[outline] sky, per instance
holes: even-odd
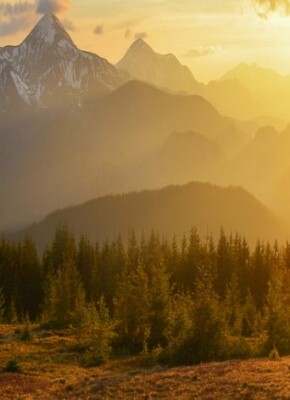
[[[204,82],[221,77],[225,72],[241,62],[256,63],[262,66],[273,68],[284,74],[290,74],[290,53],[289,49],[290,27],[290,0],[144,0],[36,0],[12,0],[8,1],[0,0],[0,46],[20,43],[44,12],[52,8],[63,22],[78,47],[96,53],[114,63],[118,61],[133,41],[139,37],[143,38],[159,53],[174,53],[182,63],[189,66],[196,78]]]

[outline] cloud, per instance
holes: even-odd
[[[6,2],[0,2],[0,36],[8,36],[27,29],[29,27],[35,22],[35,8],[34,4],[24,1],[19,1],[13,4]]]
[[[132,30],[128,28],[127,28],[124,33],[124,37],[126,38],[130,38],[132,35]]]
[[[60,13],[65,11],[69,8],[70,2],[70,0],[36,0],[36,9],[37,13],[41,14]]]
[[[104,25],[102,24],[100,24],[96,26],[94,30],[94,34],[98,35],[102,35],[104,32]]]
[[[201,57],[217,53],[221,51],[221,48],[218,46],[199,46],[191,49],[185,54],[182,56],[185,57],[192,58]]]
[[[138,39],[145,39],[149,37],[148,33],[144,32],[136,32],[134,38],[135,36],[136,41]]]
[[[251,1],[255,4],[254,5],[258,6],[258,15],[262,18],[267,18],[269,14],[274,12],[278,12],[282,13],[287,16],[290,16],[290,0],[253,0]]]
[[[77,28],[74,23],[70,20],[66,19],[64,19],[63,18],[62,23],[64,27],[67,31],[75,32],[77,29]]]
[[[34,9],[34,5],[30,3],[21,1],[20,2],[12,4],[7,2],[1,2],[0,5],[0,15],[6,17],[14,17],[29,13],[33,11]]]

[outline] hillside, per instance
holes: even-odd
[[[261,107],[265,115],[283,119],[287,121],[289,120],[289,114],[288,107],[290,95],[290,76],[284,76],[269,68],[263,68],[255,64],[248,64],[242,63],[226,73],[221,79],[221,83],[230,80],[237,80],[252,93],[253,97]]]
[[[171,184],[183,184],[192,181],[219,183],[222,179],[222,174],[227,164],[227,160],[223,148],[214,141],[209,139],[202,135],[192,131],[186,132],[175,132],[170,135],[164,144],[153,156],[140,166],[137,175],[142,176],[144,187],[151,188],[159,188]]]
[[[265,359],[202,364],[197,366],[177,368],[169,368],[158,366],[149,366],[150,361],[143,357],[130,358],[108,362],[106,366],[91,368],[82,368],[81,363],[81,355],[71,349],[74,338],[68,331],[33,331],[35,340],[31,343],[19,342],[19,335],[15,334],[15,326],[0,326],[0,366],[4,365],[7,360],[14,354],[12,348],[20,354],[19,360],[24,369],[24,374],[0,373],[0,392],[1,400],[21,399],[42,400],[55,400],[59,399],[84,400],[89,398],[93,400],[130,399],[164,399],[173,398],[177,400],[187,400],[190,395],[192,399],[206,400],[210,399],[215,400],[227,399],[239,400],[243,399],[264,400],[272,399],[279,400],[289,399],[289,374],[290,362],[289,358],[284,358],[277,361],[270,361]]]
[[[116,67],[121,71],[125,71],[135,78],[139,80],[176,93],[195,94],[201,95],[210,101],[222,114],[233,118],[244,119],[250,119],[261,116],[265,114],[265,109],[261,106],[248,87],[243,84],[236,78],[229,77],[229,78],[211,82],[205,85],[197,81],[188,67],[181,64],[173,54],[162,55],[153,50],[145,40],[138,39],[132,44],[122,59],[117,63]]]
[[[64,209],[49,215],[43,221],[20,232],[17,237],[31,236],[37,244],[38,249],[42,249],[51,240],[58,225],[65,223],[78,238],[82,234],[86,234],[90,239],[102,241],[115,238],[120,234],[127,237],[129,231],[134,229],[138,235],[155,230],[161,234],[170,238],[176,235],[179,239],[194,226],[203,236],[212,233],[215,237],[219,232],[222,225],[227,232],[238,232],[242,235],[246,236],[250,243],[255,243],[258,238],[272,240],[276,238],[285,238],[285,232],[282,225],[271,212],[246,191],[237,187],[223,188],[204,183],[191,183],[181,186],[172,186],[159,190],[102,197],[78,206]]]
[[[136,170],[136,164],[155,152],[165,142],[172,131],[181,132],[192,130],[212,138],[229,124],[228,120],[220,115],[209,102],[198,96],[171,95],[143,83],[132,81],[114,92],[99,99],[94,99],[72,114],[67,109],[56,113],[48,109],[30,115],[30,118],[10,120],[8,124],[0,120],[0,185],[3,195],[0,199],[0,230],[22,226],[44,217],[48,213],[56,209],[79,203],[107,193],[118,193],[131,190],[138,190],[144,187],[140,177],[134,175],[137,185],[132,185],[132,179],[124,169],[129,165],[129,175]]]

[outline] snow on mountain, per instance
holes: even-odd
[[[71,102],[78,104],[86,97],[103,94],[116,88],[128,80],[127,75],[121,73],[106,60],[96,55],[78,49],[56,16],[52,15],[45,15],[21,44],[17,46],[7,46],[0,49],[0,109],[4,110],[8,108],[10,103],[9,92],[16,90],[23,103],[40,107],[55,106],[62,105]]]

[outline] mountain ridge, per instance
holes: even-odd
[[[56,228],[61,224],[66,224],[78,238],[84,233],[92,240],[104,241],[108,239],[116,239],[120,234],[126,236],[132,228],[139,237],[143,233],[149,233],[154,230],[167,237],[175,236],[180,238],[194,226],[203,235],[213,234],[217,238],[222,225],[226,232],[233,233],[238,232],[246,237],[252,245],[259,239],[270,240],[284,236],[284,225],[263,205],[256,198],[240,187],[221,187],[205,183],[192,182],[185,185],[170,186],[157,190],[146,190],[124,194],[104,196],[76,206],[56,211],[37,224],[31,226],[17,233],[14,237],[21,238],[29,234],[36,242],[39,250],[43,250],[53,235]],[[254,217],[256,222],[254,228],[252,222]]]
[[[129,48],[125,54],[116,65],[118,69],[127,71],[134,77],[142,81],[157,85],[162,88],[166,88],[175,92],[182,92],[182,91],[199,94],[202,94],[204,85],[197,81],[188,67],[181,64],[174,54],[160,54],[156,52],[142,39],[137,39]]]

